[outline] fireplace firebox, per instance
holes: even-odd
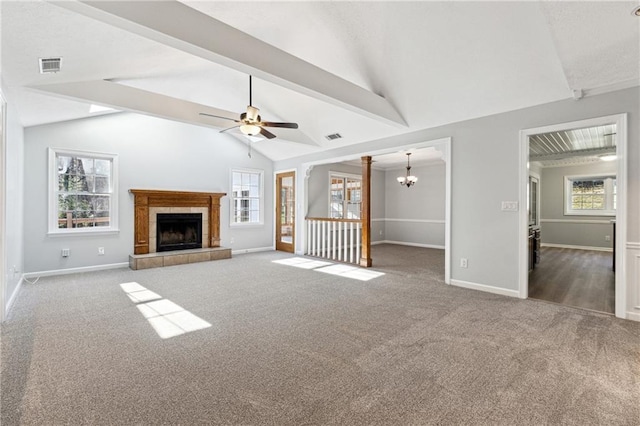
[[[156,252],[179,250],[202,248],[202,214],[198,213],[158,213],[156,219],[157,225]]]

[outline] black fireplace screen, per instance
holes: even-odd
[[[156,250],[157,252],[198,248],[202,248],[202,214],[198,213],[183,213],[171,214],[159,213],[157,216],[157,245]]]

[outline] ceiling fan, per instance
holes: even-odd
[[[262,121],[259,113],[259,109],[253,106],[252,105],[252,76],[249,74],[249,104],[246,112],[240,114],[240,119],[232,119],[227,117],[219,116],[201,112],[200,115],[230,120],[238,123],[237,125],[221,130],[221,133],[232,129],[239,128],[242,133],[248,136],[255,136],[260,134],[268,139],[272,139],[277,136],[264,128],[267,127],[276,127],[294,129],[298,128],[298,123],[276,122],[270,122]]]

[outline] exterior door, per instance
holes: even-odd
[[[275,246],[277,250],[293,253],[295,245],[295,172],[290,172],[280,173],[276,175],[276,192],[277,196],[276,205],[276,239]]]

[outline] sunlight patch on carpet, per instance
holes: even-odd
[[[279,260],[275,260],[271,262],[285,265],[292,266],[305,269],[313,269],[324,266],[331,265],[331,262],[322,261],[316,260],[297,257],[285,259]]]
[[[211,324],[169,300],[163,298],[159,295],[149,290],[137,283],[133,282],[120,284],[121,287],[127,294],[160,337],[164,339],[181,335],[186,333],[211,327]]]
[[[341,276],[347,278],[356,279],[362,281],[367,281],[385,275],[384,273],[368,269],[350,265],[342,264],[334,264],[329,262],[298,257],[293,257],[291,258],[271,261],[274,263],[306,269],[313,269],[320,272]]]
[[[375,278],[385,275],[384,273],[380,272],[348,265],[337,264],[330,266],[316,269],[316,271],[353,279],[364,281],[368,281]]]

